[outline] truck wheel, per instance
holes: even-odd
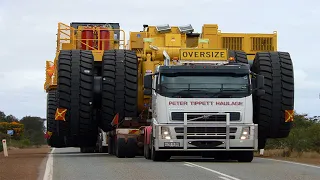
[[[151,159],[151,151],[148,144],[144,144],[144,157],[147,159]]]
[[[294,79],[293,66],[291,58],[289,53],[285,52],[260,52],[256,54],[253,64],[252,71],[256,73],[263,75],[265,79],[265,95],[260,97],[254,96],[253,99],[253,111],[254,123],[258,124],[259,134],[259,149],[263,148],[266,138],[284,138],[288,136],[290,132],[291,128],[292,122],[286,122],[286,110],[291,111],[294,109]]]
[[[129,158],[134,158],[136,155],[138,151],[137,142],[138,141],[134,138],[128,138],[126,146],[127,146],[126,157]]]
[[[252,161],[254,157],[254,152],[252,151],[244,151],[240,152],[236,152],[237,154],[237,158],[238,162],[252,162]]]
[[[126,154],[126,149],[127,151],[126,146],[125,139],[123,138],[118,138],[116,144],[116,153],[115,153],[118,158],[125,158]]]
[[[230,50],[228,51],[229,53],[229,57],[233,57],[235,58],[235,62],[239,63],[248,64],[247,54],[243,51],[235,50]]]
[[[138,83],[138,60],[136,55],[134,51],[126,50],[111,50],[109,51],[105,51],[104,53],[102,65],[102,108],[102,117],[101,128],[106,132],[111,130],[111,123],[115,115],[119,112],[119,120],[121,120],[125,117],[137,117]]]
[[[69,140],[73,141],[75,145],[79,147],[84,146],[95,146],[97,138],[97,124],[93,118],[92,104],[93,100],[93,78],[94,59],[91,51],[77,50],[61,50],[58,59],[57,97],[58,103],[58,107],[67,109],[65,121],[59,121],[59,126],[63,131],[63,135],[72,137]]]
[[[224,152],[217,152],[214,158],[215,160],[220,161],[225,161],[230,160],[231,154],[231,153],[227,151],[222,151]]]
[[[151,147],[152,147],[151,152],[151,159],[154,161],[166,161],[170,159],[171,157],[172,156],[168,153],[170,152],[162,151],[156,151],[153,144],[155,143],[150,143],[152,144]]]
[[[102,153],[108,153],[108,147],[104,146],[102,148]]]
[[[113,139],[115,139],[111,136],[109,136],[108,139],[108,152],[110,155],[114,155],[114,143]]]
[[[59,136],[56,126],[55,115],[56,110],[57,106],[56,97],[56,91],[54,88],[53,90],[49,90],[47,94],[47,131],[52,133],[52,135],[47,141],[48,145],[52,147],[56,147],[58,148],[62,147],[66,147],[66,145],[63,138]]]

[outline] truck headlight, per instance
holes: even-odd
[[[161,127],[161,133],[162,139],[171,139],[170,129],[167,127]]]
[[[243,127],[242,130],[240,137],[241,140],[249,139],[250,133],[250,127]]]

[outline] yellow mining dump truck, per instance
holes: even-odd
[[[282,138],[288,136],[293,118],[294,92],[293,65],[288,52],[277,52],[277,34],[260,34],[222,33],[215,24],[204,24],[201,33],[195,33],[192,25],[182,26],[152,26],[144,25],[142,31],[130,33],[129,45],[125,44],[125,35],[117,23],[72,23],[68,26],[59,22],[57,54],[54,62],[47,62],[45,89],[48,93],[48,129],[49,145],[57,147],[80,146],[82,152],[93,151],[97,146],[100,150],[104,141],[108,148],[108,152],[119,157],[134,157],[138,154],[143,154],[147,159],[160,160],[167,160],[173,155],[198,154],[223,159],[235,159],[239,161],[252,161],[253,151],[264,147],[267,138]]]

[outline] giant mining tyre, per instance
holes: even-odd
[[[228,53],[229,57],[234,57],[235,62],[237,63],[248,64],[247,54],[243,51],[237,50],[229,50]]]
[[[47,132],[51,132],[52,134],[50,138],[48,139],[47,140],[48,145],[52,147],[56,147],[58,148],[65,147],[67,146],[64,141],[64,138],[60,136],[59,135],[56,124],[57,124],[57,121],[55,121],[55,114],[57,106],[56,97],[56,90],[54,89],[50,90],[49,90],[47,94],[47,115],[46,119],[47,123]]]
[[[138,59],[135,52],[130,50],[110,50],[104,52],[102,64],[102,95],[101,105],[102,115],[102,119],[100,123],[100,128],[106,132],[112,130],[111,123],[113,119],[118,112],[119,116],[119,121],[126,117],[137,117],[138,99]]]
[[[286,110],[293,111],[294,107],[294,81],[293,64],[289,53],[285,52],[258,52],[255,57],[252,68],[252,71],[256,73],[264,76],[265,80],[265,95],[259,97],[254,95],[253,100],[253,109],[254,121],[258,124],[259,136],[261,143],[259,143],[259,149],[265,148],[265,138],[284,138],[288,136],[291,130],[292,122],[286,122]]]
[[[94,78],[93,73],[94,63],[94,59],[91,51],[83,50],[61,50],[58,57],[58,67],[57,90],[57,107],[67,109],[65,117],[65,121],[59,121],[58,126],[62,132],[60,133],[68,139],[69,144],[73,144],[74,147],[88,147],[96,145],[98,129],[97,127],[97,123],[93,117],[93,84]]]

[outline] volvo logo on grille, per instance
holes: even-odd
[[[208,120],[209,119],[211,115],[205,115],[202,117],[204,120]]]
[[[192,121],[201,120],[207,120],[213,115],[202,115],[197,117],[189,119],[188,120],[188,121]]]

